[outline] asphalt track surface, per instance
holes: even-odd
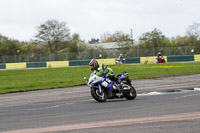
[[[60,133],[90,133],[114,132],[119,133],[123,132],[152,133],[158,133],[162,132],[173,133],[175,132],[180,133],[200,133],[200,91],[192,89],[196,88],[200,88],[200,74],[197,75],[162,78],[157,78],[141,80],[134,80],[132,82],[138,93],[139,93],[135,100],[118,99],[114,100],[109,100],[104,103],[99,103],[91,98],[89,89],[87,86],[68,88],[47,90],[18,93],[0,95],[0,133],[4,132],[23,133],[39,133],[43,132]],[[178,89],[184,89],[185,91],[176,92]],[[154,91],[162,92],[158,94]]]

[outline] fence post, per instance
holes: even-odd
[[[153,48],[153,57],[154,55],[154,46]]]
[[[95,59],[95,52],[93,50],[93,59]]]
[[[67,52],[66,53],[66,61],[68,59]]]
[[[137,47],[137,56],[140,57],[139,54],[140,54],[139,51],[139,47]]]
[[[3,63],[7,63],[5,61],[5,56],[3,54]]]
[[[55,54],[53,52],[53,61],[55,61]]]
[[[27,60],[26,58],[27,62],[29,62],[29,54],[27,54],[26,56]]]
[[[17,62],[16,55],[14,55],[15,59],[15,64]]]
[[[187,55],[187,46],[185,46],[185,55]]]
[[[41,53],[40,55],[40,63],[41,61]]]

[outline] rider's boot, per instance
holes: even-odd
[[[123,88],[120,80],[117,80],[116,82],[120,92],[121,91],[122,91]]]
[[[113,87],[112,87],[114,92],[119,92],[119,88],[117,84],[114,84]]]
[[[123,88],[121,84],[118,84],[119,90],[119,92],[122,92]]]

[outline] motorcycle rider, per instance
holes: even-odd
[[[158,52],[157,57],[157,61],[159,64],[160,57],[162,56],[161,52]]]
[[[108,92],[108,96],[111,97],[113,96],[113,92],[112,94],[113,91],[118,89],[119,90],[118,86],[116,85],[109,84],[109,81],[111,77],[114,78],[111,76],[114,76],[113,71],[111,68],[107,67],[103,64],[99,64],[97,60],[93,59],[92,59],[89,64],[89,65],[91,69],[91,70],[95,72],[97,76],[101,76],[100,77],[105,75],[108,76],[108,80],[107,81],[103,81],[101,84],[105,87],[109,89],[109,90]],[[110,89],[108,88],[112,88]]]
[[[121,64],[123,64],[123,55],[121,53],[119,57],[120,63]]]

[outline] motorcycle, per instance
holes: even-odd
[[[159,58],[157,56],[156,58],[156,63],[165,63],[165,58],[163,56]]]
[[[116,64],[125,64],[125,60],[126,62],[125,58],[120,59],[118,58],[115,59]]]
[[[104,102],[108,99],[120,98],[124,98],[124,97],[129,100],[132,100],[136,98],[137,93],[131,82],[131,81],[127,72],[123,72],[120,74],[116,76],[111,76],[114,78],[110,79],[112,80],[108,79],[108,76],[101,76],[103,77],[97,76],[94,72],[92,72],[88,80],[85,76],[84,79],[85,79],[87,84],[91,89],[91,95],[96,101],[100,102]],[[112,87],[116,88],[117,87],[122,89],[117,89],[113,91],[112,92],[113,95],[110,98],[109,96],[109,92]],[[101,83],[105,81],[109,84],[109,87],[104,87]]]

